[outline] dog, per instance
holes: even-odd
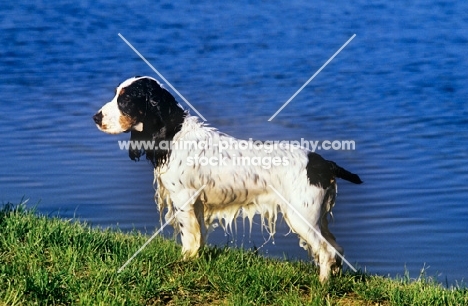
[[[100,109],[93,117],[98,129],[109,134],[130,133],[130,141],[129,158],[138,161],[144,154],[154,167],[155,200],[161,215],[166,211],[165,220],[172,225],[181,236],[182,252],[185,259],[196,257],[200,248],[204,245],[210,229],[217,219],[225,230],[232,228],[232,224],[239,215],[249,217],[251,227],[254,214],[261,214],[262,224],[272,236],[279,211],[291,230],[298,235],[300,244],[319,266],[319,278],[321,282],[327,281],[331,273],[340,270],[343,251],[328,227],[337,192],[336,177],[358,184],[363,183],[358,176],[304,148],[287,145],[272,148],[265,142],[240,140],[223,133],[199,120],[197,116],[191,116],[157,80],[147,76],[129,78],[117,87],[114,98]]]

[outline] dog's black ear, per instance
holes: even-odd
[[[146,159],[150,161],[153,165],[155,167],[162,162],[166,160],[166,156],[169,152],[167,148],[169,144],[162,144],[163,141],[168,141],[167,133],[167,129],[162,120],[158,116],[154,116],[152,120],[148,120],[143,123],[143,131],[131,131],[130,144],[128,149],[130,160],[139,161],[142,156],[146,154]]]

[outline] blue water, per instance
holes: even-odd
[[[122,34],[182,93],[213,126],[238,138],[270,139],[355,140],[355,151],[319,151],[322,155],[359,174],[365,183],[359,186],[341,181],[332,229],[350,262],[372,273],[395,276],[408,269],[411,277],[417,277],[423,267],[442,282],[454,283],[468,278],[468,169],[466,165],[468,157],[468,2],[417,1],[396,3],[359,1],[258,3],[249,2],[223,3],[128,1],[117,5],[109,1],[56,4],[16,1],[0,6],[0,141],[0,201],[18,203],[24,197],[42,213],[84,220],[96,226],[139,230],[151,234],[160,221],[153,199],[151,166],[146,162],[133,163],[117,145],[117,140],[126,140],[128,135],[109,136],[97,130],[90,116],[112,97],[114,89],[122,80],[135,75],[156,75],[117,35]],[[264,255],[306,259],[306,254],[282,223],[274,244],[270,241],[262,247]],[[211,243],[261,247],[265,240],[257,224],[250,239],[240,228],[238,237],[227,237],[218,229],[211,238]],[[356,38],[272,121],[267,121],[354,33]]]

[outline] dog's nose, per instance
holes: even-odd
[[[94,115],[93,118],[94,121],[97,125],[101,125],[103,116],[102,113],[102,111],[100,111]]]

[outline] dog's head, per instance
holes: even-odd
[[[182,123],[187,114],[170,93],[160,85],[158,81],[150,77],[134,77],[126,80],[117,87],[114,98],[100,109],[93,117],[98,128],[102,131],[111,134],[117,134],[125,132],[131,132],[131,141],[152,141],[156,148],[161,141],[170,141],[179,130]],[[129,155],[132,160],[138,160],[143,153],[146,153],[146,157],[155,165],[168,154],[168,150],[161,150],[148,148],[140,149],[133,147],[129,147]]]

